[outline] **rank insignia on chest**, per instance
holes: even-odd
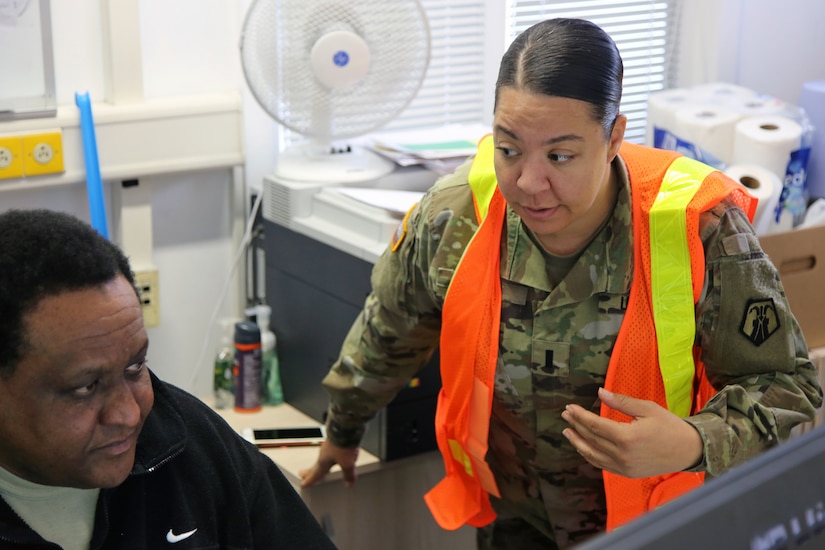
[[[779,319],[773,299],[770,298],[766,299],[752,299],[746,305],[740,330],[755,346],[759,346],[763,343],[775,332],[779,329],[780,325]]]

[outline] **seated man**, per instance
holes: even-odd
[[[148,340],[130,266],[122,251],[82,221],[65,214],[44,210],[12,210],[0,215],[0,479],[0,548],[54,548],[50,541],[65,549],[158,549],[177,542],[182,548],[333,549],[333,544],[275,464],[237,434],[205,404],[189,394],[158,379],[147,367]]]

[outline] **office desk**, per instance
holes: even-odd
[[[389,462],[381,462],[374,456],[362,450],[357,461],[357,483],[350,489],[344,485],[340,469],[336,465],[324,481],[312,487],[301,489],[299,471],[312,465],[317,457],[318,447],[309,447],[262,449],[280,468],[302,497],[314,515],[329,533],[340,550],[471,550],[475,548],[475,528],[465,527],[454,532],[442,530],[433,520],[422,496],[443,477],[443,462],[438,452],[425,453]],[[290,427],[317,426],[317,422],[286,403],[254,413],[240,413],[228,408],[216,411],[239,433],[245,427]]]

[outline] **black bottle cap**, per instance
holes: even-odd
[[[259,327],[255,323],[248,321],[242,321],[235,324],[234,342],[241,344],[252,344],[261,342],[261,335]]]

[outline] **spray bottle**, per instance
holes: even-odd
[[[215,404],[216,409],[223,409],[232,407],[234,403],[234,377],[233,370],[235,353],[232,342],[232,334],[231,330],[233,322],[229,321],[225,321],[221,324],[220,343],[214,361],[214,368],[213,385]]]
[[[235,324],[234,346],[235,350],[234,372],[235,376],[235,401],[234,410],[241,412],[252,412],[260,410],[262,406],[261,399],[262,347],[260,330],[255,323],[248,321],[242,321]]]
[[[263,404],[268,405],[280,405],[283,401],[283,394],[279,371],[279,362],[276,347],[276,337],[270,328],[271,308],[267,305],[261,304],[256,306],[256,320],[261,332],[262,356],[262,381],[261,392]]]

